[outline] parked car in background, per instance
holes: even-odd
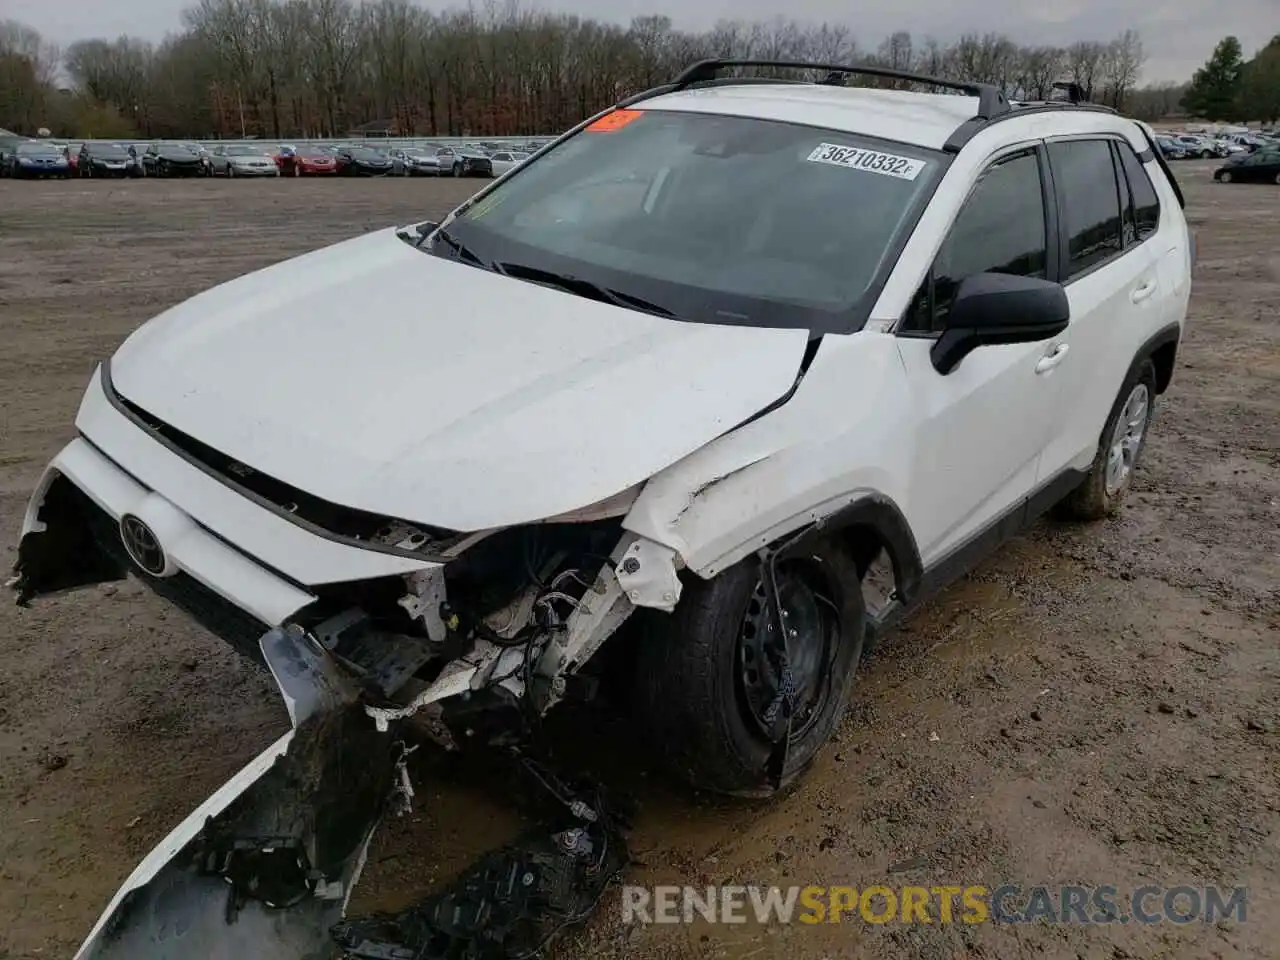
[[[464,146],[456,148],[444,148],[450,150],[447,170],[442,160],[441,173],[448,173],[455,177],[494,177],[494,168],[491,158],[477,147]]]
[[[394,163],[390,156],[381,150],[360,146],[343,146],[338,148],[336,155],[339,173],[348,176],[384,176],[393,173]]]
[[[1268,142],[1252,134],[1230,134],[1225,138],[1228,142],[1236,144],[1251,152],[1255,151]]]
[[[4,175],[7,165],[8,158],[16,148],[18,144],[27,142],[27,138],[17,135],[4,135],[0,137],[0,176]]]
[[[83,144],[78,143],[62,145],[61,152],[67,161],[70,175],[75,177],[78,173],[79,154]]]
[[[338,162],[331,150],[322,147],[306,146],[299,148],[284,146],[275,158],[281,174],[285,176],[296,176],[331,175],[338,173]]]
[[[519,166],[529,159],[529,154],[524,152],[500,150],[491,154],[490,159],[493,176],[500,176]]]
[[[203,149],[194,144],[182,143],[153,142],[139,152],[136,145],[130,149],[136,160],[140,161],[143,175],[158,177],[183,176],[203,176],[209,174],[209,162]]]
[[[1188,159],[1192,155],[1186,145],[1178,142],[1175,138],[1168,136],[1159,136],[1155,138],[1157,146],[1166,160],[1179,160]]]
[[[1252,153],[1233,156],[1214,172],[1214,179],[1222,183],[1245,182],[1266,182],[1280,184],[1280,147],[1272,146],[1259,149]]]
[[[440,175],[441,170],[439,157],[432,151],[419,147],[407,147],[405,148],[394,148],[388,152],[394,164],[394,171],[397,175],[406,176],[436,176]]]
[[[140,176],[141,171],[134,158],[123,145],[111,143],[86,143],[81,145],[77,160],[77,172],[80,177],[117,177]]]
[[[251,176],[279,176],[281,172],[274,156],[268,153],[266,147],[246,144],[229,144],[216,146],[209,157],[210,174],[216,176],[238,177]]]
[[[1202,159],[1219,158],[1227,156],[1229,152],[1227,146],[1207,136],[1191,134],[1184,134],[1173,138],[1176,142],[1184,147],[1189,153]]]
[[[17,143],[7,155],[6,176],[18,178],[44,178],[49,177],[68,178],[72,174],[66,157],[55,145],[33,140]]]

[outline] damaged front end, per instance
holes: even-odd
[[[405,762],[412,749],[389,722],[372,723],[359,686],[312,635],[295,625],[270,631],[261,639],[261,651],[286,703],[293,728],[222,787],[156,847],[125,882],[77,954],[77,960],[339,960],[425,960],[455,958],[482,960],[531,956],[565,926],[583,920],[628,861],[624,836],[599,791],[580,794],[530,759],[520,760],[559,806],[550,826],[486,856],[444,891],[399,914],[346,920],[346,909],[376,826],[389,810],[407,810],[414,795]]]
[[[424,732],[451,749],[464,742],[524,750],[539,717],[575,690],[592,688],[580,670],[638,606],[672,607],[680,594],[674,554],[622,530],[618,514],[529,525],[470,536],[454,556],[406,574],[300,589],[277,588],[243,609],[226,601],[212,618],[193,570],[199,561],[191,546],[204,534],[174,525],[175,510],[152,495],[124,517],[141,518],[155,539],[154,556],[129,541],[124,519],[111,516],[65,477],[52,475],[32,503],[19,553],[18,599],[134,574],[242,650],[265,661],[288,708],[292,728],[207,800],[148,855],[121,888],[76,956],[82,960],[187,960],[319,960],[323,958],[499,958],[529,955],[565,925],[582,920],[628,860],[620,828],[600,794],[565,784],[521,755],[519,765],[554,798],[547,826],[484,858],[447,890],[399,915],[346,919],[346,908],[375,828],[388,811],[407,806],[413,794],[406,765],[410,739]]]

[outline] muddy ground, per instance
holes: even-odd
[[[627,927],[620,922],[616,893],[585,929],[556,948],[559,957],[816,957],[949,958],[1275,957],[1280,932],[1280,374],[1280,188],[1213,185],[1205,164],[1180,165],[1201,249],[1188,334],[1129,506],[1117,519],[1089,527],[1042,523],[998,554],[897,633],[861,671],[854,709],[810,775],[786,796],[766,805],[713,804],[618,760],[639,752],[601,736],[586,758],[640,800],[634,883],[977,884],[1249,885],[1248,919],[1208,925],[1019,926]],[[191,809],[285,728],[284,710],[263,676],[133,582],[81,592],[23,610],[0,604],[0,958],[68,957],[137,860]],[[79,396],[95,364],[150,315],[223,279],[366,229],[443,213],[472,186],[461,181],[0,183],[0,565],[9,566],[24,504],[46,461],[68,437]],[[385,828],[372,852],[364,903],[406,904],[519,825],[502,785],[427,758],[420,767],[417,812]]]

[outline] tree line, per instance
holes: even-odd
[[[1276,35],[1252,60],[1244,61],[1242,45],[1237,37],[1229,36],[1220,41],[1206,64],[1195,73],[1184,97],[1187,108],[1197,115],[1213,121],[1238,121],[1261,120],[1273,123],[1280,119],[1280,35]]]
[[[999,33],[967,34],[947,43],[899,32],[867,48],[847,25],[827,23],[808,25],[780,18],[767,23],[725,21],[702,33],[676,30],[667,16],[639,16],[626,25],[521,8],[516,0],[436,13],[401,0],[200,0],[183,14],[183,29],[157,44],[128,36],[76,42],[63,51],[17,22],[0,23],[0,126],[31,134],[43,126],[58,136],[139,137],[339,136],[375,125],[397,134],[474,136],[553,133],[632,92],[661,83],[698,58],[717,56],[868,64],[999,84],[1013,98],[1044,99],[1058,80],[1079,83],[1088,98],[1140,115],[1160,116],[1182,98],[1178,86],[1138,88],[1145,56],[1140,36],[1130,29],[1107,41],[1081,41],[1064,47],[1019,45]]]

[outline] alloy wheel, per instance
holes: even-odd
[[[1130,482],[1137,455],[1140,449],[1150,415],[1150,394],[1146,383],[1139,383],[1134,386],[1122,408],[1112,433],[1108,449],[1104,487],[1108,496],[1114,497]]]

